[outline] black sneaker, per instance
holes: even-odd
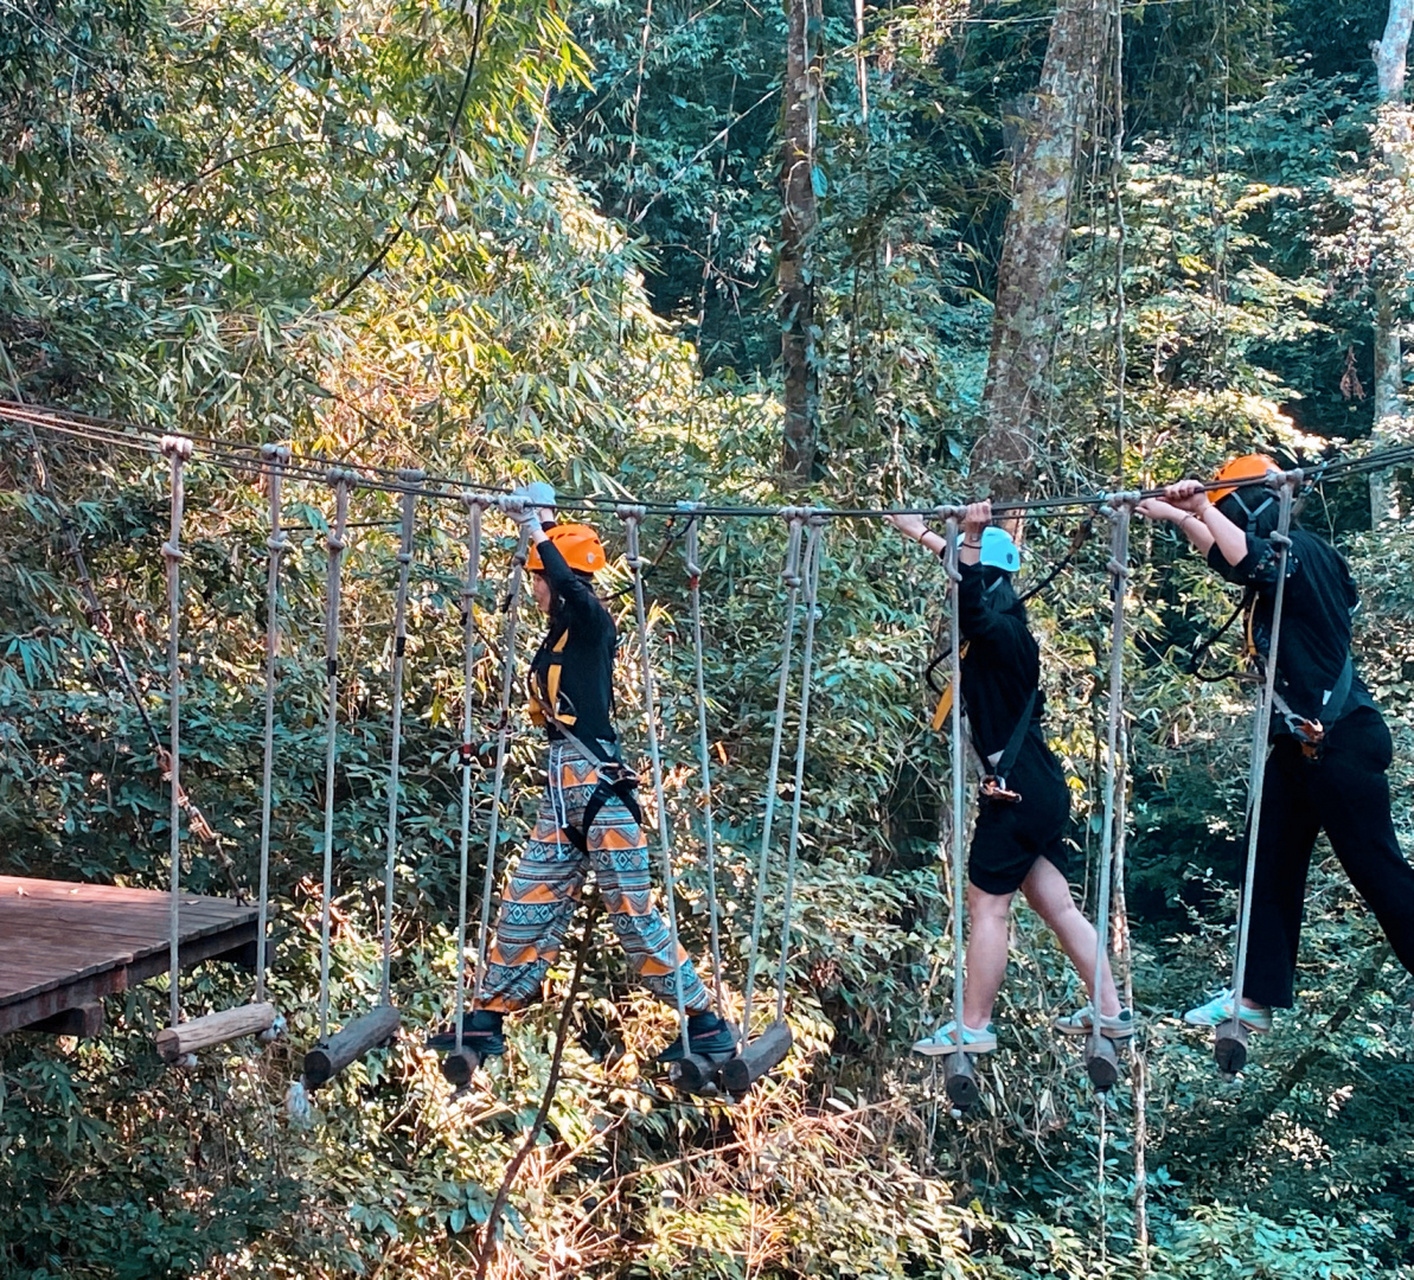
[[[461,1047],[475,1052],[481,1057],[500,1056],[505,1053],[505,1040],[502,1030],[503,1015],[497,1012],[478,1010],[464,1015],[462,1023]],[[458,1048],[457,1036],[451,1027],[430,1037],[425,1041],[428,1048],[441,1052],[451,1052]]]
[[[695,1056],[717,1059],[734,1056],[738,1040],[736,1028],[716,1014],[709,1012],[690,1015],[688,1021],[688,1037],[690,1052]],[[656,1057],[656,1061],[662,1064],[669,1064],[681,1060],[683,1053],[682,1037],[679,1033]]]

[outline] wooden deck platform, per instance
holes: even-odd
[[[168,894],[152,891],[0,875],[0,1036],[20,1029],[95,1036],[102,1028],[102,997],[124,992],[131,985],[167,971],[169,963]],[[206,959],[221,958],[255,968],[257,907],[219,898],[183,895],[181,915],[180,961],[184,970]]]

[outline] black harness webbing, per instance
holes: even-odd
[[[1032,719],[1038,690],[1033,688],[1023,709],[1022,714],[1006,745],[990,771],[986,771],[984,762],[984,775],[981,781],[980,793],[982,798],[1017,803],[1023,798],[1019,793],[1007,787],[1007,776],[1016,762]]]
[[[586,803],[581,826],[576,827],[567,823],[561,829],[574,847],[582,853],[588,853],[588,837],[602,808],[614,798],[620,801],[636,823],[643,824],[643,814],[636,795],[640,782],[639,776],[611,754],[595,751],[574,734],[566,724],[550,714],[546,723],[554,725],[565,741],[587,759],[595,763],[598,780]]]

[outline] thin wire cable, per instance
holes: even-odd
[[[257,1003],[264,1002],[267,960],[268,908],[274,754],[274,713],[277,682],[277,665],[281,634],[279,609],[281,560],[290,543],[282,527],[282,463],[290,456],[287,446],[268,445],[266,449],[266,481],[269,495],[270,533],[267,541],[268,563],[264,725],[255,997]]]
[[[626,561],[632,575],[636,625],[642,673],[644,710],[652,780],[656,804],[667,922],[674,967],[674,990],[680,1022],[680,1033],[684,1057],[691,1054],[684,994],[683,969],[685,960],[680,947],[677,920],[676,890],[670,825],[664,790],[662,760],[657,727],[657,694],[648,634],[639,529],[643,513],[633,506],[622,506],[618,512],[625,529]]]
[[[384,908],[380,1000],[383,1005],[391,1004],[392,925],[398,839],[398,821],[403,690],[406,642],[406,610],[414,545],[416,492],[408,491],[403,494],[401,512],[401,537],[397,559],[399,571],[395,605],[392,675],[392,709],[386,852],[384,879]],[[423,473],[408,470],[404,476],[411,484],[420,481]]]
[[[170,465],[170,534],[161,549],[166,565],[169,622],[168,633],[170,734],[167,761],[170,780],[170,884],[169,917],[170,1023],[174,1028],[180,1021],[180,932],[181,850],[180,714],[181,688],[180,637],[180,612],[181,596],[180,563],[183,557],[180,538],[185,498],[183,470],[192,455],[191,442],[177,435],[163,438],[161,448]]]
[[[801,585],[800,562],[802,536],[808,512],[802,508],[790,508],[786,516],[788,523],[788,539],[785,563],[781,576],[787,588],[784,631],[770,761],[767,780],[760,850],[757,866],[752,920],[744,985],[742,1024],[740,1030],[740,1045],[744,1046],[750,1035],[750,1026],[760,934],[764,915],[764,902],[768,876],[772,829],[776,802],[785,713],[791,664],[797,602]]]
[[[325,1039],[328,1031],[332,896],[339,677],[339,637],[342,559],[344,550],[349,497],[354,477],[346,471],[334,470],[327,477],[335,491],[335,518],[326,541],[328,552],[326,610],[326,686],[327,692],[325,782],[323,840],[323,872],[321,906],[321,942],[318,1011],[320,1040]]]
[[[1123,710],[1124,679],[1125,607],[1127,590],[1130,525],[1134,504],[1132,499],[1118,498],[1106,509],[1111,521],[1111,558],[1108,566],[1112,587],[1111,647],[1106,732],[1106,763],[1103,798],[1103,821],[1099,878],[1096,906],[1096,952],[1091,989],[1091,1052],[1099,1055],[1102,1049],[1101,983],[1109,937],[1116,829],[1116,805],[1117,781],[1120,767],[1119,744]]]
[[[62,416],[0,401],[0,418],[29,423],[42,429],[114,447],[158,452],[161,444],[153,429],[122,423],[123,429],[145,433],[142,439],[89,424],[81,415]],[[1414,444],[1376,451],[1363,457],[1321,462],[1306,471],[1311,484],[1414,464]],[[1102,490],[1085,494],[1057,495],[993,504],[994,513],[1046,515],[1102,506],[1112,496]],[[191,437],[202,447],[202,456],[213,464],[257,475],[262,467],[258,446]],[[494,497],[511,497],[507,489],[485,485],[463,477],[443,476],[428,472],[424,483],[415,487],[419,497],[437,501],[461,501],[463,492],[474,490]],[[356,473],[359,487],[401,495],[411,486],[397,479],[398,468],[344,459],[336,465]],[[700,517],[761,519],[778,518],[791,507],[700,502],[692,504]],[[849,508],[811,507],[826,519],[874,519],[896,514],[936,515],[939,507],[920,506],[892,508]],[[331,466],[327,458],[292,458],[286,469],[286,477],[325,484]],[[610,512],[623,503],[622,498],[585,495],[559,497],[557,504],[562,510]],[[636,500],[647,516],[679,517],[684,503],[678,499]],[[1163,496],[1163,487],[1140,491],[1138,498]],[[1204,492],[1231,486],[1230,481],[1204,483]]]
[[[1255,717],[1248,827],[1248,847],[1239,915],[1234,967],[1231,1023],[1240,1027],[1240,1010],[1245,977],[1252,901],[1265,775],[1264,763],[1272,716],[1290,541],[1289,537],[1294,491],[1300,480],[1300,472],[1290,472],[1274,478],[1279,487],[1279,508],[1277,528],[1271,540],[1278,548],[1277,576],[1264,681]]]
[[[461,596],[463,633],[464,675],[460,760],[462,770],[459,837],[458,921],[453,1026],[460,1046],[464,1006],[471,800],[471,770],[475,758],[472,739],[475,698],[475,629],[474,612],[481,560],[483,501],[468,494],[465,499],[468,514],[467,567]],[[489,905],[494,876],[494,852],[487,852],[488,875],[482,901]],[[498,782],[493,803],[493,816],[499,808],[500,787]],[[502,704],[502,719],[507,715],[507,706]],[[479,976],[482,963],[479,959],[477,970]]]
[[[699,532],[700,523],[694,514],[689,520],[685,536],[684,558],[688,577],[694,660],[694,685],[698,734],[699,784],[706,863],[710,946],[715,1007],[719,1017],[725,1017],[725,1006],[720,935],[720,916],[716,872],[715,830],[704,670],[704,650],[700,584],[701,574]]]
[[[808,742],[808,727],[820,566],[822,556],[824,519],[813,514],[807,523],[804,557],[806,566],[803,601],[805,624],[803,642],[800,699],[790,827],[784,888],[781,946],[778,968],[775,1017],[778,1022],[784,1017],[795,882],[797,873],[805,762]]]
[[[499,831],[501,801],[509,739],[509,707],[515,667],[515,649],[520,595],[530,538],[529,530],[522,527],[510,571],[505,608],[506,616],[503,634],[503,663],[499,710],[497,750],[481,907],[476,968],[474,978],[473,1006],[480,1004],[490,929],[491,900],[494,889],[494,868]],[[459,977],[457,1006],[458,1020],[455,1024],[460,1035],[460,1012],[462,1008],[462,985]]]
[[[959,520],[956,512],[948,512],[946,518],[944,566],[949,595],[952,688],[954,693],[951,710],[951,773],[952,795],[951,868],[953,957],[954,1042],[958,1053],[964,1052],[965,944],[964,909],[966,865],[963,845],[966,817],[966,745],[963,734],[960,615],[960,565]]]

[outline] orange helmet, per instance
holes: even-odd
[[[1253,453],[1231,459],[1221,467],[1214,477],[1214,482],[1231,481],[1229,486],[1209,491],[1208,495],[1210,502],[1218,503],[1245,484],[1262,480],[1267,474],[1281,470],[1275,460],[1266,455]]]
[[[606,555],[597,533],[587,525],[575,523],[555,524],[546,530],[547,539],[553,543],[571,569],[583,572],[593,573],[605,568]],[[539,572],[545,568],[536,543],[531,543],[526,563],[526,569]]]

